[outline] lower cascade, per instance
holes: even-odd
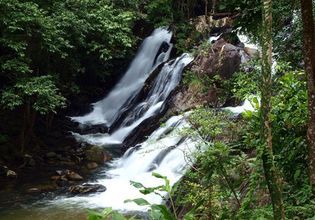
[[[154,187],[164,184],[163,180],[157,178],[152,175],[152,171],[167,177],[170,181],[171,185],[177,182],[184,174],[189,164],[193,163],[192,153],[197,145],[197,141],[189,138],[182,134],[181,131],[189,126],[185,115],[171,117],[165,124],[150,135],[146,141],[131,148],[121,157],[111,162],[109,169],[105,170],[102,176],[96,183],[104,185],[107,189],[105,192],[96,194],[89,196],[78,196],[64,199],[51,202],[62,206],[73,204],[80,205],[91,208],[108,207],[125,211],[145,211],[146,207],[139,206],[131,202],[127,203],[124,201],[130,199],[143,198],[153,204],[159,204],[163,202],[161,197],[153,193],[148,195],[141,194],[138,189],[131,185],[130,181],[138,182],[147,187]]]

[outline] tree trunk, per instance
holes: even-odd
[[[25,105],[23,111],[23,120],[22,124],[23,123],[21,128],[20,141],[19,139],[20,150],[21,154],[24,154],[25,148],[25,133],[27,125],[27,105]]]
[[[263,27],[261,35],[262,35],[262,68],[261,103],[262,138],[263,142],[262,149],[262,159],[265,176],[267,183],[272,203],[273,209],[274,219],[278,220],[281,219],[285,219],[281,188],[281,181],[274,161],[272,141],[271,124],[270,116],[271,106],[271,101],[270,103],[272,92],[271,94],[272,82],[271,76],[272,56],[272,0],[262,0],[263,4]]]
[[[28,146],[32,138],[35,137],[34,132],[33,130],[36,118],[36,112],[33,110],[32,110],[30,102],[29,101],[24,105],[23,116],[23,124],[21,130],[20,142],[20,146],[21,154],[25,154],[25,150]]]
[[[206,20],[207,20],[208,12],[208,0],[204,0],[205,2],[205,12],[204,12]]]
[[[215,13],[216,12],[217,0],[212,0],[212,13]]]
[[[312,187],[313,192],[315,195],[315,43],[314,22],[313,15],[312,8],[313,10],[312,0],[301,0],[301,8],[303,24],[304,44],[304,49],[305,71],[307,75],[308,95],[308,105],[309,117],[307,134],[307,138],[309,146],[309,169],[310,183]]]

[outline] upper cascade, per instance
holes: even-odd
[[[125,139],[147,119],[157,115],[163,111],[167,100],[171,93],[180,82],[183,70],[193,59],[190,55],[184,54],[173,60],[166,62],[169,58],[172,47],[170,43],[172,33],[162,28],[157,28],[152,35],[145,39],[138,53],[126,73],[121,80],[103,100],[93,104],[94,108],[92,112],[82,117],[73,117],[72,119],[84,125],[106,124],[107,128],[113,125],[110,134],[96,133],[82,135],[78,134],[73,134],[78,141],[86,142],[94,145],[105,146],[119,145],[123,143]],[[155,71],[159,71],[150,84],[150,88],[143,98],[140,99],[136,97],[144,87],[145,83],[149,75]]]
[[[124,119],[119,127],[112,133],[110,135],[98,133],[99,134],[91,134],[83,135],[75,134],[75,137],[80,141],[87,142],[94,145],[104,145],[121,144],[131,132],[139,126],[143,122],[147,119],[160,113],[164,109],[167,99],[171,93],[176,87],[180,82],[183,70],[193,59],[190,55],[184,54],[174,60],[165,63],[156,79],[154,81],[150,90],[144,100],[138,103],[132,108],[130,110]]]
[[[164,28],[158,28],[148,37],[144,41],[140,47],[135,58],[130,65],[127,71],[116,86],[111,91],[105,98],[93,104],[93,111],[86,115],[70,118],[74,121],[78,122],[83,125],[93,125],[104,124],[109,128],[121,114],[127,109],[123,108],[129,104],[142,88],[144,83],[154,68],[163,62],[168,61],[172,47],[171,41],[172,33]]]

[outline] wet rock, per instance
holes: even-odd
[[[94,125],[86,126],[82,128],[79,128],[78,132],[83,135],[86,134],[91,134],[91,133],[93,134],[102,133],[104,134],[109,132],[109,128],[104,124],[99,124],[101,125]]]
[[[56,185],[60,187],[64,187],[69,185],[69,181],[64,177],[60,177],[62,178],[58,179],[55,181]]]
[[[218,73],[223,79],[230,79],[234,72],[235,72],[239,69],[241,62],[241,55],[240,51],[243,49],[226,42],[223,38],[214,43],[212,47],[205,53],[200,54],[195,61],[195,65],[193,65],[192,70],[198,74],[204,74],[210,77],[212,77]]]
[[[6,166],[0,166],[0,176],[6,176],[7,175],[8,167]]]
[[[98,164],[94,162],[91,162],[87,164],[86,167],[91,170],[94,169],[96,169],[98,166]]]
[[[47,154],[46,152],[46,157],[49,158],[53,158],[57,157],[57,154],[54,152],[48,152]]]
[[[258,50],[253,48],[245,47],[244,50],[250,57],[254,57],[259,56],[259,51]]]
[[[82,181],[83,179],[83,177],[76,173],[72,171],[68,172],[70,173],[67,173],[66,177],[68,180],[77,181]]]
[[[62,176],[66,175],[68,170],[56,170],[56,174],[60,175],[58,176]]]
[[[234,73],[238,71],[242,62],[249,61],[250,57],[244,49],[227,42],[225,39],[221,38],[213,43],[209,48],[203,49],[197,56],[191,67],[192,72],[201,79],[209,79],[214,80],[207,87],[207,91],[201,91],[201,87],[203,86],[202,82],[192,83],[178,90],[177,94],[172,98],[168,112],[170,114],[189,110],[199,106],[203,106],[205,105],[219,108],[223,106],[227,103],[231,102],[232,96],[231,98],[232,92],[226,87],[224,82],[230,80]]]
[[[71,192],[73,194],[87,194],[99,192],[103,192],[106,191],[106,187],[100,184],[81,184],[83,185],[78,185],[69,187],[69,192]]]
[[[61,176],[51,176],[51,180],[55,180],[54,181],[61,179]]]
[[[22,165],[32,167],[36,166],[36,163],[32,156],[28,154],[25,154],[24,157],[24,164]]]
[[[31,189],[27,189],[27,193],[39,193],[42,191],[38,188],[29,188]]]
[[[6,174],[7,177],[12,178],[17,178],[17,173],[11,170],[8,170]]]
[[[72,167],[76,165],[76,163],[71,161],[62,161],[58,163],[61,165]]]
[[[112,159],[108,152],[101,147],[97,146],[92,146],[86,150],[85,153],[85,157],[87,161],[91,162],[95,162],[99,164],[103,164],[108,161]]]
[[[62,155],[58,154],[57,153],[55,157],[59,160],[64,160],[65,159]]]

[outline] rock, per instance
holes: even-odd
[[[46,155],[47,158],[52,158],[57,157],[57,154],[54,152],[50,152],[46,153]]]
[[[205,105],[219,108],[223,106],[232,99],[231,92],[226,87],[224,82],[230,79],[234,73],[238,71],[242,62],[246,62],[249,58],[249,56],[245,50],[232,44],[221,38],[213,43],[209,48],[203,49],[201,51],[197,56],[191,67],[192,72],[201,79],[207,79],[211,84],[207,85],[207,91],[201,91],[201,87],[203,86],[202,82],[191,83],[187,86],[182,87],[172,99],[170,103],[169,113],[175,113],[189,110],[199,106],[203,106]]]
[[[57,186],[62,187],[68,186],[69,184],[68,180],[64,178],[61,178],[57,180],[56,180],[55,184],[56,182]]]
[[[24,157],[24,165],[27,166],[33,167],[36,166],[36,163],[32,156],[28,154],[25,154]]]
[[[91,162],[87,164],[86,167],[91,170],[94,169],[96,169],[98,166],[99,165],[95,162]]]
[[[109,128],[104,124],[99,124],[101,125],[93,125],[87,126],[83,128],[81,128],[78,132],[83,135],[86,134],[88,134],[95,133],[93,134],[102,133],[104,134],[109,132]]]
[[[0,176],[6,176],[7,175],[7,171],[9,170],[7,166],[0,166]]]
[[[78,185],[69,187],[69,191],[74,194],[87,194],[91,193],[102,192],[106,191],[106,187],[100,184],[81,184],[83,185]]]
[[[63,176],[67,174],[68,170],[56,170],[56,174],[60,175],[58,176]]]
[[[55,157],[59,160],[63,160],[64,158],[62,155],[58,154],[57,153]]]
[[[55,180],[54,181],[61,179],[61,176],[51,176],[51,180]]]
[[[259,56],[259,51],[256,49],[248,47],[245,47],[244,50],[250,57],[254,57]]]
[[[39,193],[42,191],[40,189],[36,188],[31,188],[27,190],[27,193]]]
[[[210,77],[212,77],[217,74],[220,74],[221,78],[226,79],[230,79],[234,72],[235,72],[239,69],[241,62],[241,54],[240,52],[242,49],[231,44],[226,42],[224,39],[220,39],[213,44],[211,48],[205,53],[200,54],[196,59],[194,64],[191,70],[199,74],[205,74]]]
[[[83,179],[83,177],[76,173],[72,171],[68,172],[70,173],[67,173],[66,177],[68,180],[77,181],[82,181]]]
[[[11,170],[8,170],[6,174],[7,176],[8,177],[13,178],[17,178],[17,173]]]
[[[36,166],[36,163],[34,159],[32,157],[28,163],[29,166],[32,167]]]
[[[57,164],[59,164],[65,166],[73,167],[77,165],[73,162],[69,161],[62,161]]]
[[[91,162],[95,162],[99,164],[103,164],[108,161],[112,159],[108,152],[101,147],[97,146],[91,146],[90,148],[85,151],[85,157],[87,161]]]

